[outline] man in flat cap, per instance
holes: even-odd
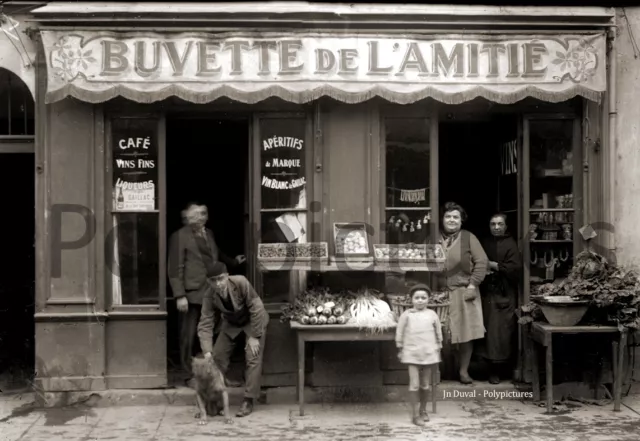
[[[224,375],[228,369],[230,357],[241,334],[245,335],[246,382],[244,400],[240,409],[236,416],[243,417],[252,413],[254,402],[260,395],[263,353],[269,316],[260,298],[250,283],[243,275],[229,275],[226,267],[222,262],[216,262],[213,267],[208,280],[211,287],[204,295],[200,320],[198,327],[198,336],[206,359],[212,358]],[[221,322],[220,331],[214,346],[212,342],[214,326],[214,313],[217,309],[221,314]]]

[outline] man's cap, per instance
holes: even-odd
[[[224,274],[228,274],[227,266],[223,263],[218,261],[214,263],[212,270],[210,274],[210,277],[217,277]]]

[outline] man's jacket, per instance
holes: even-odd
[[[216,310],[220,311],[222,320],[220,331],[225,333],[234,340],[243,330],[247,336],[260,339],[265,332],[269,322],[269,316],[260,298],[250,283],[243,275],[229,276],[228,280],[229,286],[228,292],[230,308],[226,306],[220,295],[213,288],[207,289],[204,296],[202,310],[198,330],[198,335],[203,353],[212,352],[213,332],[215,323],[214,314]]]
[[[167,271],[174,298],[186,297],[190,303],[201,304],[204,293],[207,287],[207,269],[204,258],[223,262],[230,271],[235,265],[235,261],[222,253],[218,248],[212,230],[206,229],[208,238],[206,244],[208,248],[208,255],[204,256],[198,243],[198,237],[190,226],[184,226],[172,235],[169,242]]]

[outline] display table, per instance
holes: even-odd
[[[614,411],[620,411],[624,356],[624,351],[627,345],[627,330],[621,331],[616,327],[610,326],[576,326],[560,327],[541,322],[533,322],[530,327],[529,334],[533,356],[533,386],[534,400],[540,400],[540,381],[539,377],[537,343],[546,348],[546,390],[547,412],[551,413],[553,406],[553,346],[552,342],[554,334],[609,334],[613,339],[612,345],[613,349],[612,355],[613,365],[614,389],[613,393],[614,403]]]
[[[352,341],[395,341],[395,327],[391,328],[384,332],[375,334],[362,331],[358,327],[349,325],[303,325],[297,322],[290,322],[291,329],[295,331],[297,335],[298,365],[298,374],[297,387],[300,416],[304,416],[304,398],[305,376],[305,342],[311,342]],[[436,403],[435,380],[437,373],[436,369],[432,369],[432,400],[433,412],[436,412]]]

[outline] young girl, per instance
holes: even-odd
[[[406,311],[399,317],[396,333],[396,344],[399,351],[399,358],[402,363],[408,365],[409,379],[409,391],[411,399],[413,423],[422,427],[428,419],[426,410],[427,398],[430,382],[431,369],[441,361],[440,352],[442,345],[442,333],[440,321],[436,313],[427,308],[429,297],[432,291],[425,285],[419,284],[412,287],[409,293],[411,297],[413,308]]]

